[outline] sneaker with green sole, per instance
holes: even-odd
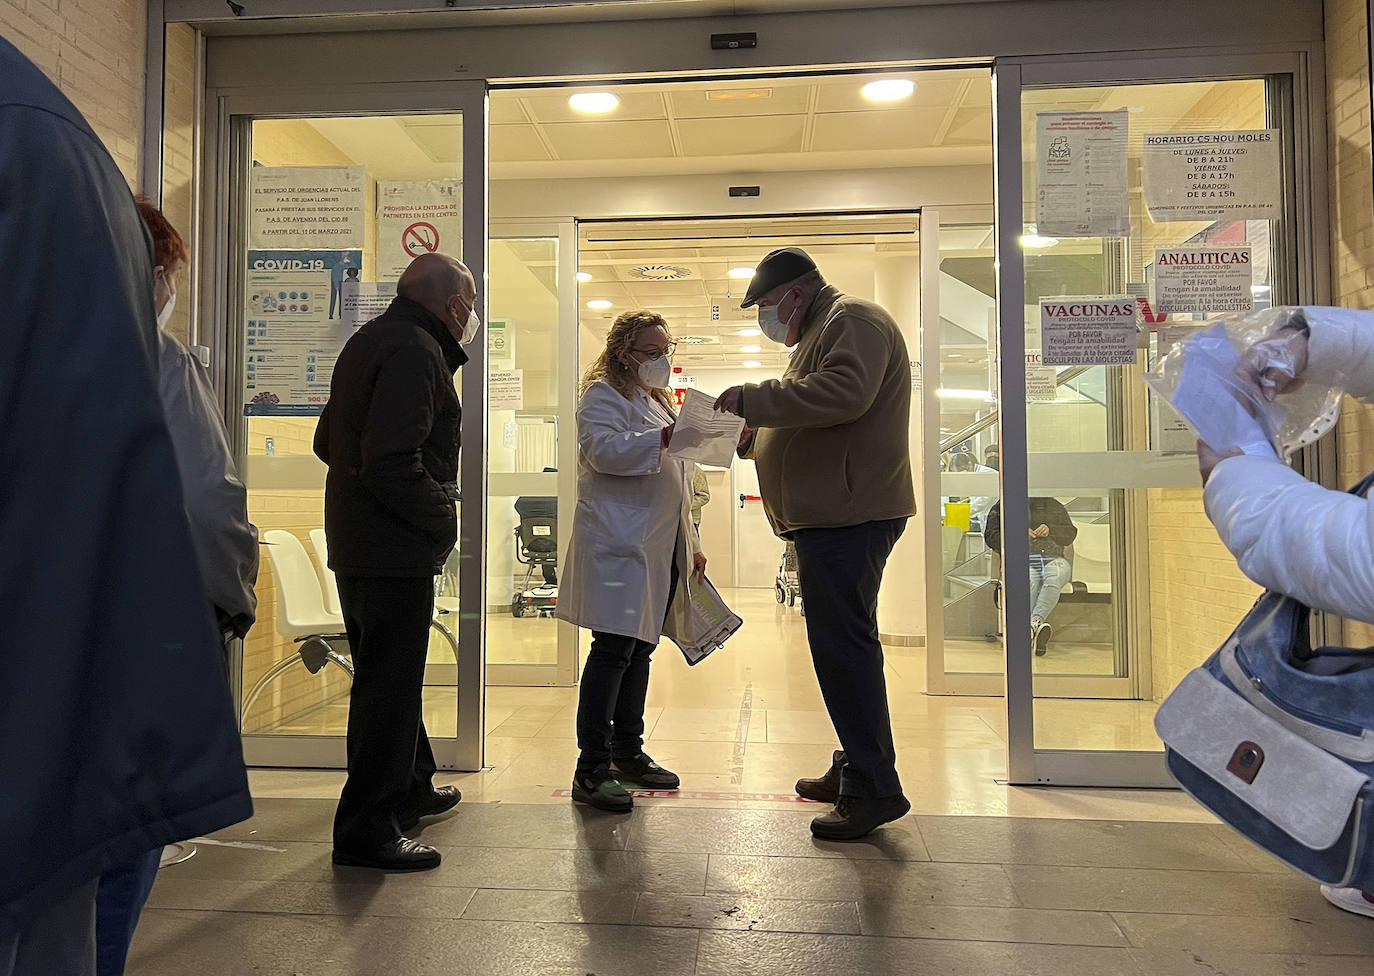
[[[588,772],[579,772],[575,774],[572,787],[572,799],[576,802],[584,803],[601,810],[618,813],[631,812],[634,804],[633,798],[620,782],[613,776],[608,768],[602,768]]]

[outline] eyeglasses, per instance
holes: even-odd
[[[666,346],[647,349],[641,349],[635,348],[630,351],[653,358],[657,358],[663,356],[670,358],[674,355],[677,345],[675,341]]]

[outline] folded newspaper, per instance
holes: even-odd
[[[742,619],[730,610],[709,580],[697,584],[688,576],[679,590],[678,598],[685,589],[687,599],[674,599],[664,626],[664,635],[670,638],[681,650],[689,665],[697,664],[726,642],[742,625]]]

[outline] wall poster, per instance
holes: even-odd
[[[1147,210],[1155,222],[1180,221],[1277,220],[1282,212],[1280,129],[1146,134],[1144,141],[1143,180]]]
[[[397,279],[413,259],[427,253],[442,252],[461,259],[462,208],[461,210],[461,180],[386,181],[377,182],[377,276],[380,281]]]
[[[1043,363],[1048,366],[1112,365],[1134,365],[1137,360],[1137,300],[1129,296],[1108,296],[1104,297],[1066,297],[1045,299],[1040,302]]]
[[[337,167],[255,167],[251,170],[251,202],[249,218],[249,248],[253,250],[278,249],[303,249],[360,248],[364,245],[366,168],[361,166]]]
[[[1036,233],[1052,237],[1128,237],[1130,229],[1128,198],[1127,155],[1128,114],[1126,109],[1097,113],[1067,112],[1038,112],[1036,151],[1037,168]]]

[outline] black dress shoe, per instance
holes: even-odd
[[[441,862],[441,854],[435,849],[402,836],[377,847],[366,850],[350,850],[334,847],[332,860],[335,865],[373,868],[396,871],[411,871],[426,870],[438,867]]]
[[[611,767],[613,775],[622,782],[628,781],[646,789],[661,790],[677,790],[680,786],[680,779],[678,775],[662,767],[646,754],[642,752],[632,758],[614,759]]]
[[[421,802],[397,814],[398,823],[402,832],[408,832],[418,825],[422,818],[437,816],[454,808],[461,800],[461,793],[456,786],[443,786],[435,789]]]
[[[836,750],[833,754],[832,766],[821,778],[800,778],[795,785],[795,792],[804,799],[827,803],[836,803],[838,799],[842,773],[846,760],[843,750]]]
[[[911,808],[909,801],[901,794],[879,798],[869,798],[850,796],[841,796],[830,813],[814,819],[811,824],[811,832],[817,839],[844,841],[862,838],[884,824],[897,820],[909,813]]]

